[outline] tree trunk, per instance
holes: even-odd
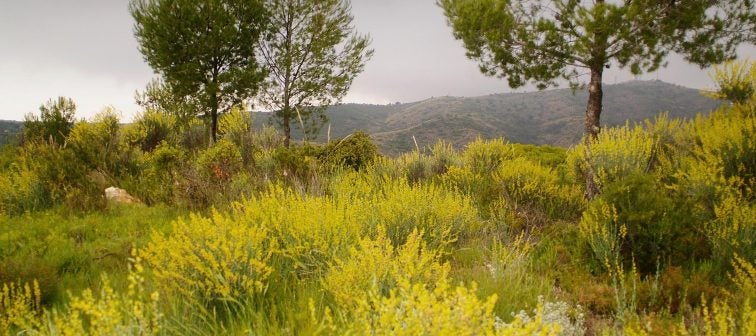
[[[602,110],[602,105],[603,93],[602,86],[603,64],[591,67],[591,77],[589,87],[589,92],[588,101],[585,118],[585,144],[587,169],[586,174],[586,198],[589,200],[593,199],[600,191],[595,181],[595,173],[593,168],[591,148],[591,141],[596,139],[600,131],[600,117]]]
[[[211,100],[211,136],[212,144],[215,144],[217,141],[217,132],[218,106],[218,101],[217,92],[213,91],[210,98]]]
[[[284,146],[289,149],[290,143],[291,134],[290,119],[290,108],[287,103],[283,110],[283,120],[284,142]]]

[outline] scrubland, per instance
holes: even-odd
[[[663,114],[642,124],[604,129],[597,138],[568,149],[510,143],[503,139],[476,140],[459,150],[443,142],[393,158],[380,156],[367,135],[360,133],[324,145],[298,144],[286,149],[274,129],[253,130],[251,121],[238,109],[221,117],[219,142],[207,144],[200,121],[181,121],[157,111],[145,111],[133,124],[121,125],[113,112],[106,110],[91,120],[76,122],[62,145],[44,138],[26,138],[22,144],[3,148],[0,161],[0,334],[102,334],[403,335],[580,335],[584,334],[655,335],[755,335],[756,331],[756,213],[753,190],[756,180],[756,101],[752,97],[690,120],[670,119]],[[101,191],[112,184],[127,190],[141,200],[140,204],[107,204]],[[589,201],[583,197],[586,171],[593,170],[601,195]]]

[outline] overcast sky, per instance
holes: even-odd
[[[38,106],[50,98],[61,96],[71,97],[78,105],[77,117],[90,117],[107,105],[111,105],[121,112],[124,120],[129,120],[138,109],[134,102],[134,91],[142,89],[154,75],[139,53],[132,32],[133,22],[127,10],[129,0],[0,0],[0,119],[22,120],[27,112],[38,113]],[[384,103],[417,101],[434,96],[475,96],[511,91],[504,80],[486,77],[479,73],[476,62],[466,59],[461,42],[454,40],[442,13],[433,0],[352,0],[356,30],[370,35],[375,54],[365,67],[365,71],[355,80],[344,102]],[[712,85],[706,71],[687,64],[673,56],[668,67],[656,73],[644,75],[639,79],[658,79],[694,88],[704,88]],[[609,84],[634,79],[625,71],[617,71],[614,66],[603,78]],[[754,48],[741,49],[741,54],[754,58]]]

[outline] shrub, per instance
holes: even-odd
[[[730,192],[724,196],[721,202],[715,206],[714,210],[716,218],[705,225],[704,231],[712,247],[714,261],[723,266],[731,260],[734,256],[738,255],[748,260],[756,260],[756,224],[756,206],[751,202],[749,202],[737,192]]]
[[[319,155],[320,160],[328,167],[334,168],[341,167],[346,167],[358,171],[371,164],[378,155],[378,149],[367,134],[361,131],[359,131],[338,141],[333,141],[323,147]]]
[[[752,116],[745,116],[732,112],[735,108],[725,108],[715,112],[706,117],[700,115],[690,123],[686,131],[693,136],[694,146],[691,150],[692,155],[696,160],[687,171],[699,169],[698,165],[702,165],[701,169],[713,170],[729,184],[733,183],[733,179],[741,181],[743,189],[756,187],[756,118]],[[749,105],[753,108],[756,102]]]
[[[411,232],[417,229],[425,232],[425,239],[432,248],[446,247],[453,242],[463,233],[469,233],[476,232],[481,226],[477,211],[468,197],[449,191],[434,183],[412,186],[405,180],[392,180],[385,181],[376,194],[368,196],[358,201],[365,202],[358,220],[363,223],[367,234],[374,235],[380,227],[385,227],[387,235],[395,246],[400,246]]]
[[[253,143],[252,130],[253,119],[251,114],[245,111],[240,106],[234,106],[230,111],[221,115],[218,121],[218,131],[221,137],[235,144],[240,150],[241,157],[246,164],[251,161],[253,152],[257,149]]]
[[[276,163],[276,176],[281,176],[291,178],[295,178],[301,181],[309,180],[312,175],[316,174],[319,168],[317,158],[320,154],[320,148],[314,146],[309,144],[305,144],[300,146],[292,145],[288,148],[284,147],[278,147],[272,151],[272,156]]]
[[[599,134],[597,139],[592,139],[590,146],[590,158],[583,141],[568,152],[567,161],[570,166],[575,168],[578,176],[586,176],[589,163],[593,167],[595,183],[601,188],[613,182],[618,181],[632,174],[650,172],[656,159],[658,148],[658,143],[654,136],[638,126],[632,127],[627,125],[622,127],[615,127],[604,130]]]
[[[452,145],[441,140],[440,139],[431,149],[431,158],[432,164],[431,170],[436,175],[440,175],[446,173],[451,167],[461,165],[461,157],[457,154]]]
[[[40,289],[37,283],[15,282],[4,283],[0,282],[0,316],[0,330],[3,335],[10,335],[13,333],[19,333],[24,330],[32,329],[40,327],[39,316],[42,310]]]
[[[733,103],[742,104],[748,102],[749,99],[756,97],[756,61],[731,61],[714,67],[714,71],[711,77],[716,83],[718,87],[715,91],[704,91],[704,95],[717,99],[726,100]]]
[[[44,104],[40,106],[40,116],[28,114],[25,119],[23,133],[25,142],[31,142],[38,141],[63,146],[74,124],[76,105],[70,98],[60,97],[56,99],[50,99]]]
[[[159,334],[163,316],[157,306],[159,298],[157,292],[149,293],[145,290],[143,274],[139,259],[136,257],[127,277],[128,288],[125,294],[115,293],[107,277],[103,277],[100,290],[97,295],[87,288],[80,296],[72,296],[69,303],[57,309],[41,311],[38,301],[39,292],[36,287],[5,286],[0,293],[0,307],[5,308],[6,304],[10,309],[0,309],[0,329],[9,334],[12,330],[20,334],[104,335],[148,335]]]
[[[143,151],[153,151],[161,142],[168,142],[175,143],[175,138],[177,134],[177,126],[176,117],[154,109],[147,109],[142,113],[135,116],[133,123],[123,130],[128,143],[132,146],[137,146]]]
[[[662,185],[651,174],[632,174],[619,181],[607,185],[598,199],[590,204],[581,222],[581,232],[592,247],[599,262],[605,263],[610,254],[606,248],[598,246],[607,244],[617,238],[618,229],[622,228],[621,246],[610,247],[611,253],[619,253],[621,261],[627,264],[635,257],[640,274],[653,274],[659,261],[667,261],[672,265],[681,265],[692,260],[700,260],[709,257],[709,247],[704,237],[699,234],[704,224],[698,219],[691,216],[687,203],[672,198],[665,193]],[[597,245],[597,239],[606,242]]]
[[[14,159],[19,161],[13,162],[6,167],[2,167],[2,171],[0,174],[0,213],[11,215],[18,215],[26,212],[40,210],[48,207],[52,204],[51,196],[46,186],[34,170],[32,162],[28,162],[25,158],[18,154]]]
[[[506,199],[508,204],[514,207],[516,211],[529,210],[534,208],[552,218],[564,218],[568,219],[575,218],[583,206],[583,202],[580,189],[572,185],[562,185],[557,174],[551,169],[521,157],[506,161],[493,173],[492,182],[501,190],[502,196]]]
[[[503,162],[514,157],[514,152],[512,147],[503,139],[484,140],[479,138],[474,141],[469,143],[466,148],[462,153],[462,158],[464,166],[468,169],[477,174],[489,174],[498,169]]]
[[[232,142],[225,139],[221,139],[208,149],[200,153],[197,159],[197,163],[199,170],[203,177],[210,181],[220,182],[229,180],[231,176],[238,172],[242,167],[242,159],[240,149]]]
[[[395,248],[382,229],[375,238],[364,238],[360,240],[356,247],[352,247],[346,260],[336,259],[328,274],[324,277],[323,286],[334,298],[337,306],[348,311],[357,308],[364,293],[372,292],[382,296],[387,296],[401,282],[433,284],[446,275],[449,271],[449,265],[440,263],[441,255],[440,251],[429,248],[422,239],[423,233],[416,230],[411,233],[404,244]]]
[[[270,258],[277,250],[277,244],[270,236],[269,230],[255,223],[246,222],[238,223],[234,217],[214,212],[211,217],[205,218],[193,215],[187,220],[180,219],[173,223],[173,229],[170,235],[154,233],[150,242],[142,251],[140,255],[151,269],[166,295],[182,295],[188,298],[201,298],[203,302],[213,304],[228,299],[235,299],[264,292],[267,287],[269,278],[273,270],[269,263]]]

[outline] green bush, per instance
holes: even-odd
[[[477,174],[489,174],[497,169],[506,160],[512,159],[515,155],[512,147],[503,139],[484,140],[479,138],[468,144],[462,155],[463,163],[466,168]]]
[[[596,247],[597,239],[591,231],[602,232],[608,235],[599,239],[610,240],[618,239],[620,245],[613,249],[612,253],[618,253],[621,262],[628,266],[634,260],[639,272],[643,274],[653,274],[657,269],[659,263],[672,266],[685,264],[690,261],[701,260],[709,257],[710,249],[706,237],[700,234],[705,223],[691,213],[685,199],[674,198],[666,193],[663,186],[650,174],[635,173],[627,176],[623,179],[606,185],[601,195],[589,205],[581,224],[583,236],[593,248],[599,263],[605,264],[611,254],[605,249]],[[616,234],[605,233],[609,227],[615,228],[608,231]]]
[[[242,159],[240,149],[232,142],[225,139],[221,139],[208,149],[200,153],[197,159],[197,163],[202,176],[206,178],[210,181],[225,181],[229,179],[242,168]]]
[[[325,166],[334,169],[340,167],[350,168],[358,171],[362,169],[373,162],[378,155],[378,149],[367,134],[361,131],[359,131],[338,141],[333,141],[322,148],[319,155],[319,159],[323,162]]]
[[[140,115],[135,116],[133,123],[124,130],[128,143],[132,146],[137,146],[143,151],[149,152],[155,149],[161,142],[170,140],[172,134],[175,135],[177,125],[175,117],[156,110],[148,109]]]
[[[50,99],[44,104],[40,106],[40,116],[30,114],[25,117],[23,136],[25,142],[36,141],[47,142],[61,146],[65,144],[67,138],[74,124],[76,106],[71,98],[59,97],[56,99]]]
[[[320,148],[309,144],[299,145],[292,144],[289,148],[284,147],[280,147],[273,150],[272,154],[276,164],[275,176],[282,176],[291,179],[295,178],[301,181],[308,181],[318,170],[318,157],[321,151]]]

